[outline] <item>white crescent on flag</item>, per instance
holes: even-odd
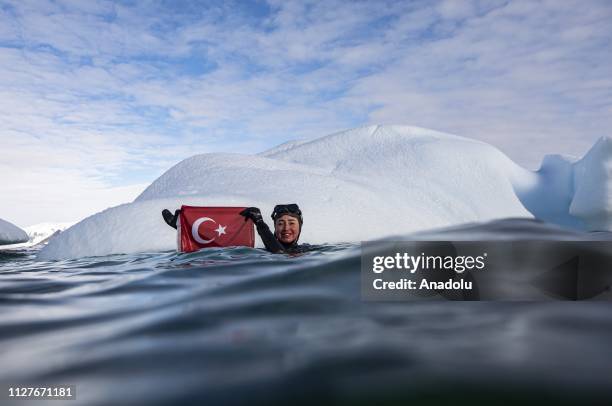
[[[212,218],[206,217],[202,217],[194,221],[192,227],[192,235],[195,241],[196,241],[201,244],[208,244],[212,242],[215,238],[209,239],[211,240],[206,240],[200,237],[198,230],[199,230],[199,226],[205,222],[210,221],[214,223],[217,223]]]

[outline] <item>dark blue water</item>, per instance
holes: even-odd
[[[273,255],[254,249],[239,248],[207,250],[191,254],[163,252],[113,256],[51,262],[35,261],[36,250],[0,251],[0,383],[18,385],[36,383],[77,385],[77,400],[66,404],[318,404],[322,402],[341,404],[468,404],[491,403],[585,404],[612,401],[612,305],[608,302],[451,302],[445,301],[363,302],[360,293],[360,253],[359,244],[330,245],[300,256]],[[570,238],[573,233],[539,223],[512,221],[476,227],[465,227],[442,232],[449,236],[504,237]]]

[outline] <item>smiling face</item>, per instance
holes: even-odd
[[[278,240],[285,244],[290,244],[297,240],[300,232],[300,226],[297,218],[288,215],[283,215],[277,218],[274,224],[275,230],[275,235]]]

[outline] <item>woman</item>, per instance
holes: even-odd
[[[273,253],[297,253],[310,250],[311,246],[307,244],[299,245],[297,244],[301,231],[303,223],[302,213],[297,204],[283,204],[275,206],[272,216],[274,222],[274,235],[270,230],[268,226],[263,219],[260,210],[255,207],[249,207],[239,213],[247,219],[251,219],[255,224],[258,232],[267,250]],[[168,210],[164,208],[162,215],[167,224],[176,229],[177,227],[177,221],[180,213],[180,209],[173,214]]]
[[[303,223],[302,213],[297,204],[283,204],[275,206],[272,216],[274,223],[274,235],[270,230],[268,226],[264,221],[259,209],[255,207],[248,207],[239,214],[251,220],[255,223],[258,232],[267,250],[273,253],[293,253],[305,251],[309,249],[309,245],[298,245],[299,236],[300,236]]]

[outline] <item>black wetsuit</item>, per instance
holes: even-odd
[[[278,240],[263,220],[259,220],[256,224],[257,231],[263,242],[267,251],[274,253],[300,253],[312,250],[312,247],[308,244],[297,245],[297,240],[290,244],[286,244]]]

